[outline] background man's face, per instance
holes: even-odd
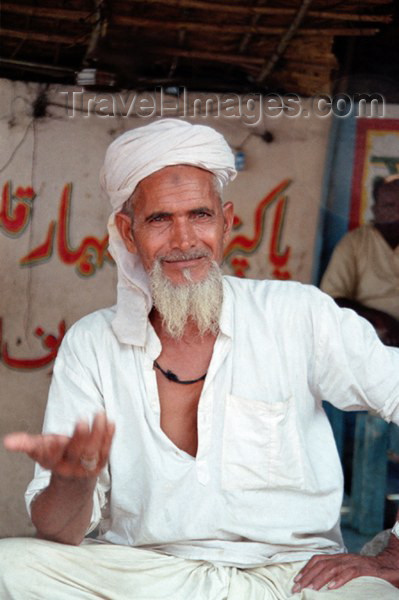
[[[395,185],[388,186],[382,185],[377,194],[376,200],[373,209],[375,223],[379,224],[399,222],[399,185]]]
[[[129,251],[138,253],[147,272],[151,271],[155,260],[159,259],[164,273],[172,282],[178,284],[186,281],[183,271],[187,269],[192,281],[201,281],[206,277],[212,259],[221,264],[224,246],[231,229],[233,217],[233,208],[231,203],[227,203],[222,207],[213,184],[213,174],[197,167],[179,165],[164,168],[141,181],[134,195],[134,219],[130,244],[125,239],[125,243]]]

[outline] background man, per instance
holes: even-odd
[[[399,346],[399,175],[395,175],[378,182],[374,189],[374,203],[372,209],[374,217],[373,223],[361,226],[346,234],[337,245],[321,282],[321,289],[333,297],[339,306],[351,308],[372,323],[382,341],[387,345]]]
[[[42,435],[10,434],[4,442],[9,450],[25,452],[39,463],[26,496],[40,540],[4,540],[0,545],[2,598],[74,598],[206,600],[329,598],[399,597],[398,586],[399,541],[393,534],[387,549],[376,559],[345,554],[339,527],[339,514],[342,497],[342,474],[331,431],[321,403],[325,397],[342,409],[372,407],[386,418],[399,422],[399,353],[382,345],[370,325],[348,311],[341,311],[330,298],[312,287],[294,283],[252,281],[222,276],[219,268],[233,220],[233,205],[221,201],[221,186],[235,176],[232,154],[222,136],[209,128],[167,119],[123,134],[108,148],[101,179],[115,209],[109,221],[110,247],[118,268],[118,306],[95,312],[75,324],[65,337],[56,362]],[[81,543],[86,533],[99,524],[99,540]],[[373,372],[365,361],[372,355]]]

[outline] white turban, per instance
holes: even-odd
[[[214,173],[222,186],[235,177],[234,156],[223,136],[210,127],[199,125],[194,125],[178,119],[163,119],[142,127],[128,131],[120,136],[108,147],[100,177],[101,184],[109,198],[114,210],[119,210],[123,204],[132,194],[140,181],[155,172],[167,166],[184,164],[196,166]]]
[[[148,278],[140,259],[137,255],[128,252],[115,225],[115,215],[122,207],[125,201],[130,198],[140,181],[164,167],[174,165],[188,165],[200,167],[213,173],[222,187],[236,176],[233,154],[223,136],[210,127],[188,123],[179,119],[164,119],[126,132],[111,143],[107,150],[100,176],[100,182],[103,189],[107,194],[114,210],[108,221],[109,249],[118,266],[118,290],[117,313],[112,325],[119,340],[125,343],[144,345],[147,325],[147,316],[152,306],[151,296],[149,291]]]

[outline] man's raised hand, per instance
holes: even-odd
[[[97,476],[107,462],[115,429],[114,424],[109,421],[104,413],[100,413],[95,416],[91,429],[86,421],[78,422],[71,437],[53,434],[32,435],[25,433],[13,433],[5,436],[3,443],[6,448],[11,451],[25,453],[43,467],[62,477],[71,478],[85,478]]]

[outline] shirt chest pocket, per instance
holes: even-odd
[[[305,489],[305,475],[304,454],[296,420],[296,413],[293,398],[273,403],[254,401],[230,395],[226,399],[223,440],[222,471],[222,488],[227,491],[240,490],[252,490],[268,488],[286,488]]]

